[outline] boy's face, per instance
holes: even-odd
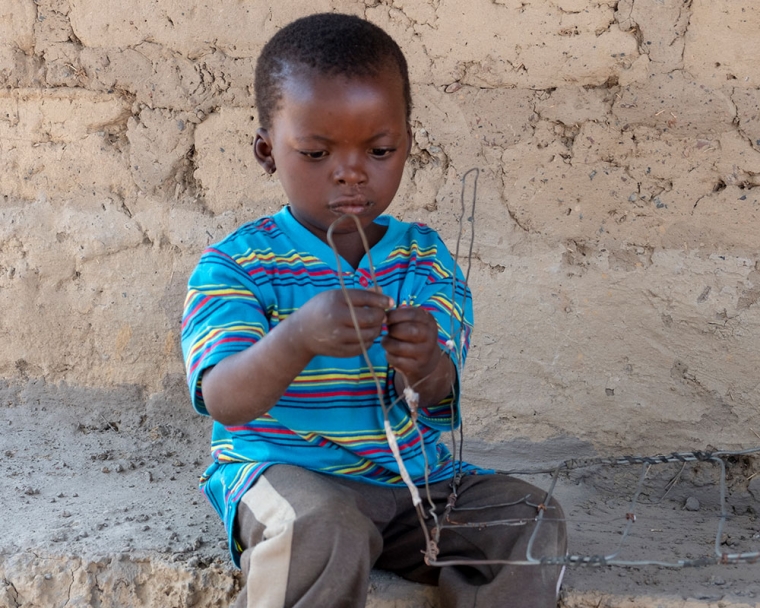
[[[276,168],[294,215],[299,222],[324,241],[330,224],[346,212],[356,215],[365,229],[389,206],[398,188],[411,144],[411,134],[406,118],[406,109],[400,76],[392,70],[386,70],[377,75],[359,78],[300,73],[286,77],[282,87],[282,96],[270,128],[258,130],[254,146],[257,159],[270,173]],[[356,231],[355,222],[345,221],[335,228],[339,234]]]

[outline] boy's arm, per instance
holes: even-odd
[[[245,424],[264,414],[277,403],[294,379],[299,375],[314,356],[351,357],[361,353],[361,347],[344,294],[339,289],[319,293],[247,349],[226,357],[203,374],[201,388],[206,408],[214,419],[227,426]],[[368,345],[379,335],[386,318],[385,310],[393,304],[387,296],[366,290],[348,290],[364,342]]]

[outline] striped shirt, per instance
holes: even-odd
[[[403,485],[399,468],[386,439],[383,414],[375,382],[362,355],[346,358],[315,356],[272,409],[262,416],[240,426],[226,426],[214,421],[211,447],[213,462],[201,478],[200,487],[225,522],[236,564],[240,556],[232,535],[237,503],[266,467],[282,462],[333,475],[347,475],[380,485]],[[276,214],[248,223],[205,251],[190,279],[182,323],[182,345],[193,407],[201,414],[208,415],[201,389],[202,373],[223,359],[249,347],[322,290],[340,289],[337,260],[331,248],[301,225],[286,207]],[[438,322],[440,348],[458,353],[464,362],[472,326],[471,298],[459,271],[454,282],[455,263],[437,233],[425,225],[404,223],[386,215],[375,220],[388,229],[371,251],[379,287],[400,306],[420,306],[432,314]],[[388,416],[406,467],[415,485],[424,485],[426,475],[432,483],[454,475],[454,462],[440,435],[460,425],[457,391],[437,405],[418,409],[418,433],[403,399],[391,408]],[[378,337],[367,350],[381,385],[387,406],[397,400],[393,377]],[[368,288],[372,283],[366,254],[356,270],[343,259],[342,272],[347,288]],[[478,470],[465,464],[464,471]]]

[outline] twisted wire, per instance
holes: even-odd
[[[410,490],[425,540],[424,557],[426,563],[436,567],[486,565],[545,566],[598,566],[685,568],[722,564],[757,563],[760,559],[760,551],[727,553],[721,550],[721,540],[728,517],[726,502],[726,459],[759,453],[760,446],[737,451],[728,450],[675,452],[648,456],[615,456],[567,459],[552,467],[505,470],[496,470],[497,475],[530,475],[551,474],[551,483],[541,503],[531,504],[527,495],[518,501],[471,508],[458,508],[456,504],[462,472],[464,434],[462,421],[459,427],[459,438],[454,427],[456,400],[452,400],[452,450],[454,476],[451,481],[452,491],[442,514],[438,517],[430,492],[427,461],[424,490],[430,507],[428,512],[435,524],[428,530],[418,490],[409,477],[388,419],[388,410],[405,397],[400,396],[391,404],[387,405],[380,381],[370,360],[343,277],[341,258],[333,239],[333,228],[349,217],[355,222],[368,258],[374,288],[379,292],[369,245],[359,220],[355,215],[347,214],[337,219],[328,229],[327,240],[336,257],[339,282],[347,302],[353,323],[358,335],[363,355],[375,383],[384,418],[386,434],[403,479]],[[680,462],[683,466],[691,462],[709,462],[719,466],[719,500],[720,510],[714,545],[714,554],[687,559],[673,560],[646,559],[628,560],[618,558],[637,519],[636,508],[651,466]],[[594,555],[533,556],[533,548],[540,529],[547,524],[544,517],[554,493],[561,473],[596,466],[619,467],[641,465],[641,472],[624,516],[625,525],[619,542],[611,553]],[[524,560],[437,559],[441,530],[461,527],[524,526],[534,524]],[[463,284],[461,310],[465,310],[474,243],[474,224],[479,168],[472,168],[461,177],[460,213],[458,219],[459,228],[454,257],[457,266],[465,219],[471,226],[467,268]],[[488,520],[484,522],[458,522],[453,517],[458,512],[516,505],[521,503],[536,507],[536,516],[528,518]],[[461,378],[463,351],[465,339],[464,315],[458,329],[455,314],[452,310],[448,348],[456,368],[456,378]],[[468,177],[474,173],[470,214],[466,219],[465,195]],[[456,311],[458,279],[455,266],[452,273],[452,302]],[[417,432],[421,432],[413,415],[413,423]]]

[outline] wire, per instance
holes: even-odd
[[[430,506],[429,513],[435,523],[430,531],[426,523],[419,490],[413,483],[407,471],[388,417],[389,410],[402,399],[410,400],[407,390],[388,406],[379,378],[369,357],[343,276],[341,258],[333,239],[334,227],[349,218],[355,222],[368,258],[374,289],[380,292],[367,238],[356,215],[347,214],[334,221],[327,233],[327,240],[336,257],[339,283],[347,303],[365,361],[374,380],[383,415],[386,437],[403,479],[411,493],[425,539],[424,558],[427,564],[438,567],[488,565],[500,564],[522,566],[613,566],[632,567],[655,566],[666,568],[701,567],[718,564],[757,563],[760,559],[760,551],[726,553],[721,550],[723,531],[729,516],[726,505],[726,459],[759,453],[760,447],[736,451],[696,451],[646,456],[616,456],[565,460],[552,467],[516,470],[496,470],[497,474],[514,476],[552,474],[551,482],[542,502],[530,503],[530,495],[514,502],[466,508],[456,506],[462,473],[464,434],[462,420],[458,430],[454,428],[456,400],[452,400],[451,421],[453,470],[452,491],[440,517],[436,513],[428,481],[429,467],[426,460],[424,490]],[[687,464],[693,462],[711,462],[719,467],[719,487],[720,507],[713,554],[695,558],[671,561],[655,559],[626,560],[619,557],[637,519],[636,511],[645,481],[652,467],[672,463],[681,463],[682,467],[658,502],[664,499]],[[554,508],[550,505],[560,474],[568,471],[598,466],[616,467],[641,465],[641,472],[625,513],[620,515],[624,525],[619,543],[611,553],[595,555],[536,556],[532,553],[541,526],[548,525],[544,513]],[[473,255],[475,232],[475,214],[479,169],[473,167],[461,177],[460,211],[458,219],[459,229],[454,256],[455,267],[452,271],[452,313],[447,348],[456,367],[456,378],[461,379],[465,333],[464,314]],[[526,526],[534,523],[524,560],[437,559],[440,536],[443,530],[461,527],[491,528],[497,526]],[[530,518],[496,519],[479,522],[456,522],[456,513],[519,505],[525,504],[536,509],[536,515]],[[469,175],[473,175],[470,213],[466,220],[471,225],[466,274],[462,282],[457,275],[460,247],[464,232],[466,210],[465,197]],[[455,314],[458,293],[460,289],[462,318],[458,321]],[[409,403],[412,423],[422,439],[415,412]],[[406,389],[412,390],[405,377],[401,375]],[[566,520],[553,518],[552,523]]]

